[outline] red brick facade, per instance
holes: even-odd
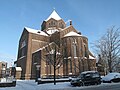
[[[24,79],[32,79],[36,77],[36,64],[38,64],[40,65],[39,70],[40,68],[40,73],[39,73],[41,77],[48,75],[53,75],[53,66],[49,64],[45,60],[47,59],[45,55],[46,53],[47,55],[46,48],[52,47],[55,44],[57,47],[62,49],[62,52],[61,52],[63,64],[56,70],[56,74],[59,75],[63,76],[64,75],[78,75],[80,72],[90,70],[95,70],[96,66],[96,60],[88,48],[88,41],[87,37],[84,36],[74,28],[71,21],[69,26],[66,26],[65,22],[61,19],[55,11],[53,11],[51,15],[47,20],[43,21],[43,23],[41,26],[41,31],[39,30],[35,30],[25,27],[21,36],[19,43],[18,53],[17,66],[22,68],[22,73],[21,78]],[[57,15],[57,17],[52,17],[52,15],[53,13]],[[44,61],[43,59],[44,57]]]

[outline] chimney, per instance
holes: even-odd
[[[72,20],[70,20],[70,25],[72,25]]]

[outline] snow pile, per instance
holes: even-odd
[[[6,83],[15,81],[14,77],[8,77],[6,78],[2,78],[0,79],[0,83]]]

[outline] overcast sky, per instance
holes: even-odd
[[[107,29],[113,25],[116,25],[116,27],[120,27],[120,0],[0,0],[0,46],[0,61],[7,61],[11,62],[15,60],[16,60],[18,48],[18,43],[24,27],[29,27],[35,29],[40,29],[42,21],[46,19],[47,19],[49,15],[50,15],[54,8],[60,16],[65,22],[70,19],[73,23],[73,26],[85,36],[88,37],[89,43],[89,49],[91,46],[90,42],[91,43],[98,39],[105,33]]]

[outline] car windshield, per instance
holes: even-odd
[[[81,78],[85,78],[86,76],[86,74],[81,74],[77,77]]]
[[[92,77],[99,77],[99,75],[96,71],[96,73],[94,73],[93,72]]]
[[[77,77],[82,78],[91,77],[96,78],[94,77],[99,77],[99,75],[96,71],[95,73],[89,73],[81,74]]]

